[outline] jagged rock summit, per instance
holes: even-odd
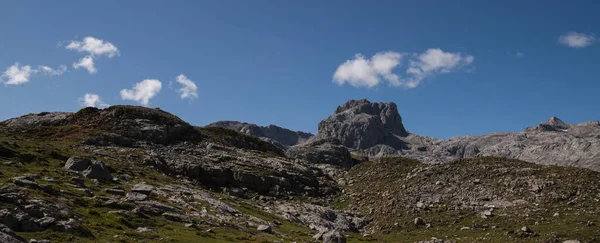
[[[269,142],[273,142],[273,141],[285,146],[291,146],[302,143],[315,135],[305,132],[298,131],[294,131],[274,125],[264,126],[259,126],[255,124],[248,123],[235,121],[217,121],[206,126],[209,127],[220,127],[230,129],[239,132],[243,134],[250,135],[257,137]]]
[[[376,103],[372,103],[364,98],[360,100],[351,100],[338,107],[332,115],[319,123],[317,138],[334,138],[339,140],[343,146],[355,149],[366,149],[374,146],[378,144],[386,144],[398,149],[402,148],[403,144],[398,137],[403,137],[409,135],[402,123],[402,119],[398,112],[396,104],[390,102],[384,103],[380,102]]]

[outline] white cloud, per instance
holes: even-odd
[[[38,70],[42,72],[47,75],[52,76],[60,76],[66,72],[67,68],[65,65],[60,65],[58,69],[53,69],[47,66],[40,65],[42,66],[38,66]]]
[[[87,70],[90,74],[93,74],[97,72],[97,70],[95,66],[94,60],[91,55],[90,57],[89,55],[80,59],[79,61],[72,64],[75,69],[83,68]]]
[[[192,80],[188,79],[185,75],[181,74],[176,77],[176,81],[182,85],[182,88],[178,89],[181,94],[181,99],[185,99],[187,98],[191,99],[198,98],[197,89],[198,89],[196,85]]]
[[[86,52],[93,56],[100,56],[105,55],[111,58],[119,55],[119,51],[117,47],[111,43],[103,40],[89,36],[80,41],[72,41],[65,47],[71,50],[75,50],[79,52]]]
[[[595,38],[593,34],[589,34],[574,32],[570,32],[568,33],[560,36],[558,40],[559,43],[567,46],[573,48],[583,48],[588,46],[594,43],[595,42]]]
[[[471,64],[474,60],[473,56],[456,53],[445,52],[440,49],[429,49],[422,53],[410,55],[409,65],[404,76],[400,76],[392,71],[401,64],[402,58],[408,55],[395,52],[383,52],[375,54],[371,59],[366,59],[360,54],[355,55],[354,59],[348,60],[339,66],[333,76],[333,81],[340,85],[347,83],[355,87],[366,87],[370,88],[376,86],[384,80],[391,86],[401,86],[409,88],[414,88],[424,79],[439,73],[447,73],[455,71],[467,65]]]
[[[87,107],[91,107],[104,108],[109,106],[110,105],[106,104],[101,100],[99,95],[90,93],[88,93],[84,95],[84,96],[80,98],[80,102],[81,106]]]
[[[518,57],[522,57],[526,55],[525,54],[521,52],[516,52],[516,54],[514,54]]]
[[[32,74],[37,72],[37,70],[33,69],[29,65],[21,66],[17,62],[15,64],[7,68],[5,72],[4,71],[0,77],[0,81],[8,85],[16,85],[23,84],[29,82]]]
[[[132,100],[137,102],[145,106],[148,106],[150,99],[159,93],[162,87],[162,83],[158,80],[154,79],[147,79],[135,84],[132,89],[124,89],[120,91],[121,98],[124,100]]]
[[[399,78],[396,74],[392,73],[393,69],[400,64],[403,55],[395,52],[383,52],[375,54],[371,59],[366,59],[363,55],[359,54],[355,55],[354,59],[348,60],[339,66],[334,74],[333,79],[335,83],[342,85],[346,82],[355,87],[373,87],[379,84],[382,78],[391,83],[397,83]]]

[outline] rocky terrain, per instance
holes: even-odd
[[[316,138],[336,138],[347,148],[358,150],[370,157],[402,156],[417,159],[424,162],[433,163],[449,162],[456,159],[489,156],[495,156],[519,159],[540,164],[574,166],[600,170],[600,123],[596,121],[572,125],[566,123],[555,117],[536,126],[527,128],[522,132],[495,133],[481,136],[470,136],[454,137],[448,140],[442,140],[410,133],[405,130],[396,105],[392,103],[372,103],[364,99],[349,101],[335,110],[334,114],[320,122]]]
[[[104,109],[86,108],[74,113],[47,112],[19,117],[0,122],[0,242],[401,242],[560,242],[571,240],[594,242],[598,240],[597,216],[599,212],[600,188],[593,182],[600,178],[600,173],[593,170],[598,163],[598,123],[569,125],[555,118],[523,132],[459,138],[444,141],[412,134],[405,129],[395,104],[351,101],[337,108],[334,114],[319,124],[319,132],[315,137],[267,126],[272,133],[242,127],[256,127],[249,124],[233,123],[196,127],[165,111],[135,106],[114,106]],[[579,167],[550,166],[542,164],[573,165]],[[531,163],[489,155],[527,160]]]

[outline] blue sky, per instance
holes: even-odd
[[[600,30],[600,2],[594,1],[491,1],[172,1],[105,1],[98,3],[87,1],[27,1],[7,0],[1,2],[0,27],[0,72],[5,74],[0,89],[0,119],[41,111],[75,111],[82,108],[81,99],[86,94],[97,94],[104,104],[143,104],[169,111],[197,126],[220,120],[239,120],[263,125],[274,124],[296,130],[316,132],[318,123],[347,100],[365,98],[374,101],[396,102],[408,130],[417,134],[445,138],[458,135],[483,134],[498,131],[518,131],[554,116],[573,123],[599,119],[598,98],[600,83],[598,79],[600,44],[595,41]],[[17,72],[28,66],[30,75],[27,79],[10,79],[15,72],[8,72],[18,62]],[[187,85],[192,81],[198,90],[188,89],[183,99],[178,76],[183,74]],[[91,73],[81,64],[77,69],[73,66],[88,55],[97,72]],[[100,45],[86,45],[85,36],[101,40]],[[139,93],[132,87],[140,82]]]

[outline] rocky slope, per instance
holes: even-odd
[[[597,214],[600,210],[597,204],[600,194],[600,186],[590,182],[600,180],[600,173],[591,170],[571,167],[545,166],[516,160],[493,157],[465,159],[437,165],[425,164],[412,159],[400,158],[382,158],[355,166],[341,181],[347,194],[340,201],[345,208],[354,208],[370,222],[365,229],[365,233],[388,232],[379,240],[391,242],[401,239],[405,242],[415,242],[431,237],[439,238],[430,242],[565,242],[576,239],[585,242],[597,242],[598,221]]]
[[[280,239],[307,241],[320,232],[319,238],[332,242],[346,237],[339,232],[355,234],[364,226],[363,221],[350,212],[333,210],[325,206],[330,198],[340,193],[339,187],[333,179],[305,160],[287,158],[281,149],[257,138],[217,127],[201,128],[195,127],[168,113],[157,109],[128,106],[115,106],[104,109],[86,108],[75,113],[50,113],[32,114],[0,122],[0,184],[0,225],[6,229],[0,237],[7,238],[2,242],[23,242],[23,238],[50,240],[54,242],[158,242],[162,241],[177,242],[269,242]]]
[[[272,141],[280,144],[286,146],[291,146],[302,143],[315,135],[306,132],[296,131],[292,131],[275,125],[263,126],[259,126],[255,124],[233,121],[217,121],[206,126],[209,127],[218,127],[230,129],[239,132],[243,134],[254,136],[270,142]]]

